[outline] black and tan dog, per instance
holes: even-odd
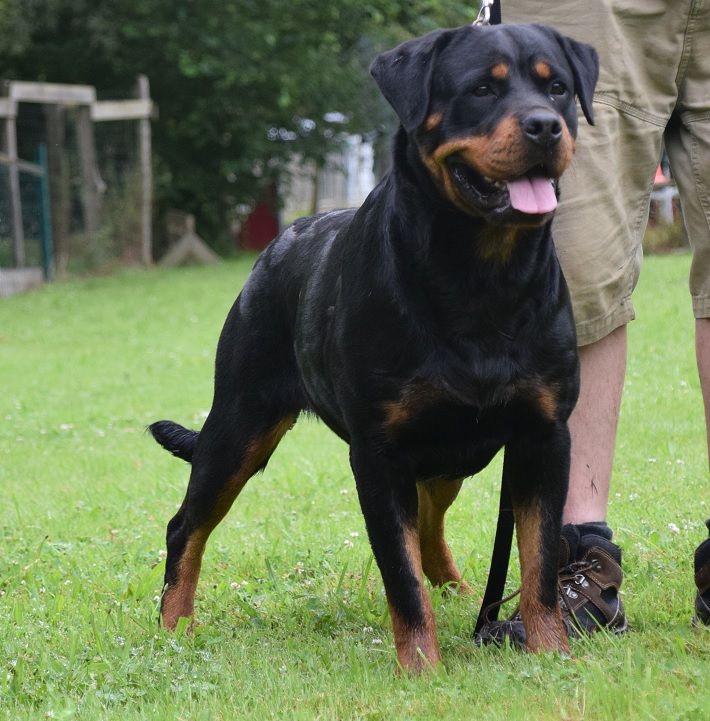
[[[422,575],[435,584],[462,582],[443,535],[444,515],[466,478],[482,469],[505,446],[504,471],[513,497],[523,582],[521,608],[529,650],[567,649],[567,639],[557,607],[556,576],[561,514],[567,487],[570,446],[567,420],[578,394],[578,362],[568,293],[553,248],[549,225],[557,202],[557,180],[572,158],[577,127],[576,94],[588,121],[598,69],[595,51],[542,26],[465,27],[434,32],[377,56],[370,71],[400,118],[392,169],[359,209],[338,211],[300,220],[281,234],[260,257],[227,318],[217,349],[214,402],[200,433],[163,420],[150,426],[154,437],[171,452],[193,464],[186,498],[167,528],[167,560],[161,620],[169,628],[191,613],[205,542],[251,476],[264,467],[278,443],[302,410],[313,412],[350,445],[350,459],[371,545],[384,581],[399,663],[415,671],[440,660],[435,623]]]

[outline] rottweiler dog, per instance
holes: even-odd
[[[161,618],[167,629],[191,614],[205,543],[250,477],[262,468],[302,410],[318,415],[346,443],[369,539],[384,582],[399,664],[416,672],[440,660],[434,617],[422,576],[436,585],[463,582],[444,537],[444,515],[466,478],[483,469],[500,449],[505,448],[503,473],[513,498],[522,577],[521,613],[530,651],[568,648],[557,601],[556,578],[561,517],[568,480],[570,442],[567,421],[578,394],[578,359],[569,296],[553,247],[550,225],[558,200],[558,180],[573,156],[578,125],[575,95],[589,123],[599,64],[594,50],[545,26],[460,27],[435,31],[376,56],[370,71],[399,118],[391,169],[359,209],[335,211],[296,221],[264,250],[229,313],[217,346],[214,400],[202,430],[196,432],[165,420],[149,427],[159,444],[193,465],[185,499],[167,527],[167,556]]]

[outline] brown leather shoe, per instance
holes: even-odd
[[[704,624],[710,626],[710,537],[699,545],[695,552],[694,562],[695,574],[695,581],[697,588],[697,592],[695,602],[695,616],[692,622],[697,625]],[[710,519],[705,522],[710,532]]]
[[[603,629],[619,634],[625,632],[628,627],[620,595],[620,589],[623,577],[621,566],[621,549],[602,535],[590,534],[580,535],[578,528],[570,523],[562,528],[559,580],[558,584],[561,609],[569,634],[573,637]]]
[[[620,593],[623,575],[621,567],[621,549],[604,536],[587,532],[581,535],[578,527],[571,523],[562,527],[558,581],[559,601],[568,634],[573,638],[600,630],[606,630],[616,634],[624,633],[628,628]],[[480,645],[504,645],[506,639],[515,647],[525,647],[526,636],[521,617],[517,609],[508,620],[488,622],[474,639]]]

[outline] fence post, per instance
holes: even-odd
[[[21,200],[17,159],[16,117],[14,113],[5,118],[5,136],[6,151],[10,161],[8,168],[13,229],[13,242],[15,266],[20,268],[25,266],[25,251]]]
[[[38,164],[42,170],[40,177],[41,220],[42,260],[44,275],[46,280],[50,280],[53,275],[53,250],[50,195],[49,189],[47,149],[45,143],[40,143],[38,147],[37,158]]]
[[[69,252],[68,243],[71,207],[69,162],[66,156],[66,108],[61,105],[44,105],[47,132],[46,139],[49,197],[51,202],[52,238],[52,250],[53,254],[52,273],[58,275],[63,275],[67,270]]]
[[[148,266],[153,263],[152,250],[152,217],[153,185],[151,151],[151,121],[149,117],[139,119],[139,141],[142,187],[141,222],[141,258],[143,265]],[[138,77],[138,97],[149,101],[150,97],[149,78],[141,73]]]
[[[77,132],[82,180],[82,200],[85,229],[90,242],[95,242],[100,222],[100,188],[97,175],[97,171],[94,134],[91,116],[91,109],[89,105],[77,107]]]

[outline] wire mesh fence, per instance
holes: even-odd
[[[8,268],[46,265],[48,250],[53,258],[53,271],[59,275],[107,270],[113,266],[150,261],[151,214],[150,132],[148,127],[146,157],[145,126],[152,112],[152,104],[146,93],[137,100],[106,91],[101,96],[115,98],[110,101],[96,100],[96,91],[88,86],[65,86],[51,84],[11,82],[6,84],[7,102],[5,152],[0,155],[0,267]],[[38,164],[42,153],[46,155],[46,168]],[[21,229],[12,219],[21,216]],[[77,103],[71,101],[78,93],[82,97]],[[19,180],[13,187],[13,172]],[[13,85],[19,97],[12,97]]]

